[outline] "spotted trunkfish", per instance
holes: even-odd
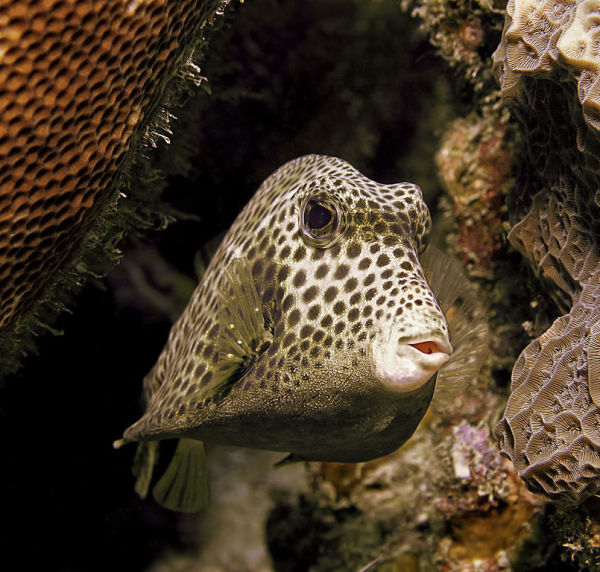
[[[139,442],[134,468],[138,494],[147,495],[160,440],[180,439],[172,461],[154,488],[154,497],[168,509],[198,511],[209,501],[203,441],[288,452],[291,460],[354,462],[369,460],[395,451],[412,435],[427,410],[434,394],[437,371],[449,361],[444,383],[451,387],[476,376],[481,360],[485,327],[466,277],[442,252],[427,250],[430,281],[437,283],[437,301],[418,258],[427,248],[432,222],[420,188],[412,183],[382,184],[371,181],[342,159],[312,154],[289,162],[272,174],[261,186],[227,232],[183,314],[173,326],[165,348],[143,384],[144,413],[114,445]],[[453,315],[450,331],[444,312]]]

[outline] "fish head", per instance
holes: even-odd
[[[273,175],[278,180],[265,182],[265,188],[281,192],[268,201],[272,209],[263,226],[271,240],[263,245],[268,258],[258,256],[252,268],[260,290],[275,298],[274,349],[271,356],[285,354],[312,375],[318,370],[339,371],[341,363],[361,370],[363,379],[381,392],[406,393],[423,386],[449,358],[452,351],[446,320],[424,276],[418,257],[427,247],[431,226],[431,219],[420,188],[412,183],[382,184],[372,181],[343,160],[321,156],[308,156],[296,160]],[[276,274],[275,287],[271,277]]]

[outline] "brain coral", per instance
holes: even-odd
[[[504,416],[495,430],[504,450],[531,489],[553,500],[578,502],[600,491],[600,168],[598,151],[600,138],[600,54],[598,48],[600,37],[600,1],[509,0],[502,41],[493,58],[504,98],[511,103],[523,127],[524,153],[517,182],[508,199],[509,210],[513,227],[509,237],[512,244],[526,257],[559,306],[568,313],[558,318],[546,332],[524,349],[513,370],[511,393]]]
[[[168,80],[191,53],[193,41],[201,26],[220,4],[217,0],[148,0],[79,2],[75,0],[0,0],[0,191],[0,329],[4,329],[27,310],[70,258],[101,210],[114,195],[116,179],[137,135],[142,134],[155,114]]]

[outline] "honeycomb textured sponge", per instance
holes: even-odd
[[[0,191],[0,329],[6,328],[28,309],[71,257],[86,232],[114,194],[117,178],[136,137],[145,131],[164,93],[167,82],[190,55],[194,38],[218,2],[207,0],[99,0],[95,2],[81,2],[74,0],[0,0]]]
[[[511,104],[522,125],[523,149],[520,172],[507,200],[512,227],[509,240],[528,260],[543,284],[566,314],[558,318],[548,330],[524,349],[513,369],[511,391],[505,414],[495,430],[503,448],[530,489],[552,500],[563,502],[580,502],[600,492],[600,269],[600,113],[600,53],[597,48],[600,37],[599,1],[509,0],[501,44],[494,56],[494,65],[506,101]]]

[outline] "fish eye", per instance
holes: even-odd
[[[343,234],[344,227],[343,223],[344,219],[342,212],[338,204],[330,197],[316,197],[312,196],[305,199],[302,204],[300,225],[303,238],[309,245],[319,248],[327,248],[339,240]]]
[[[334,222],[335,214],[330,207],[320,202],[317,202],[313,204],[309,204],[305,212],[306,226],[312,231],[323,231],[330,223]]]

